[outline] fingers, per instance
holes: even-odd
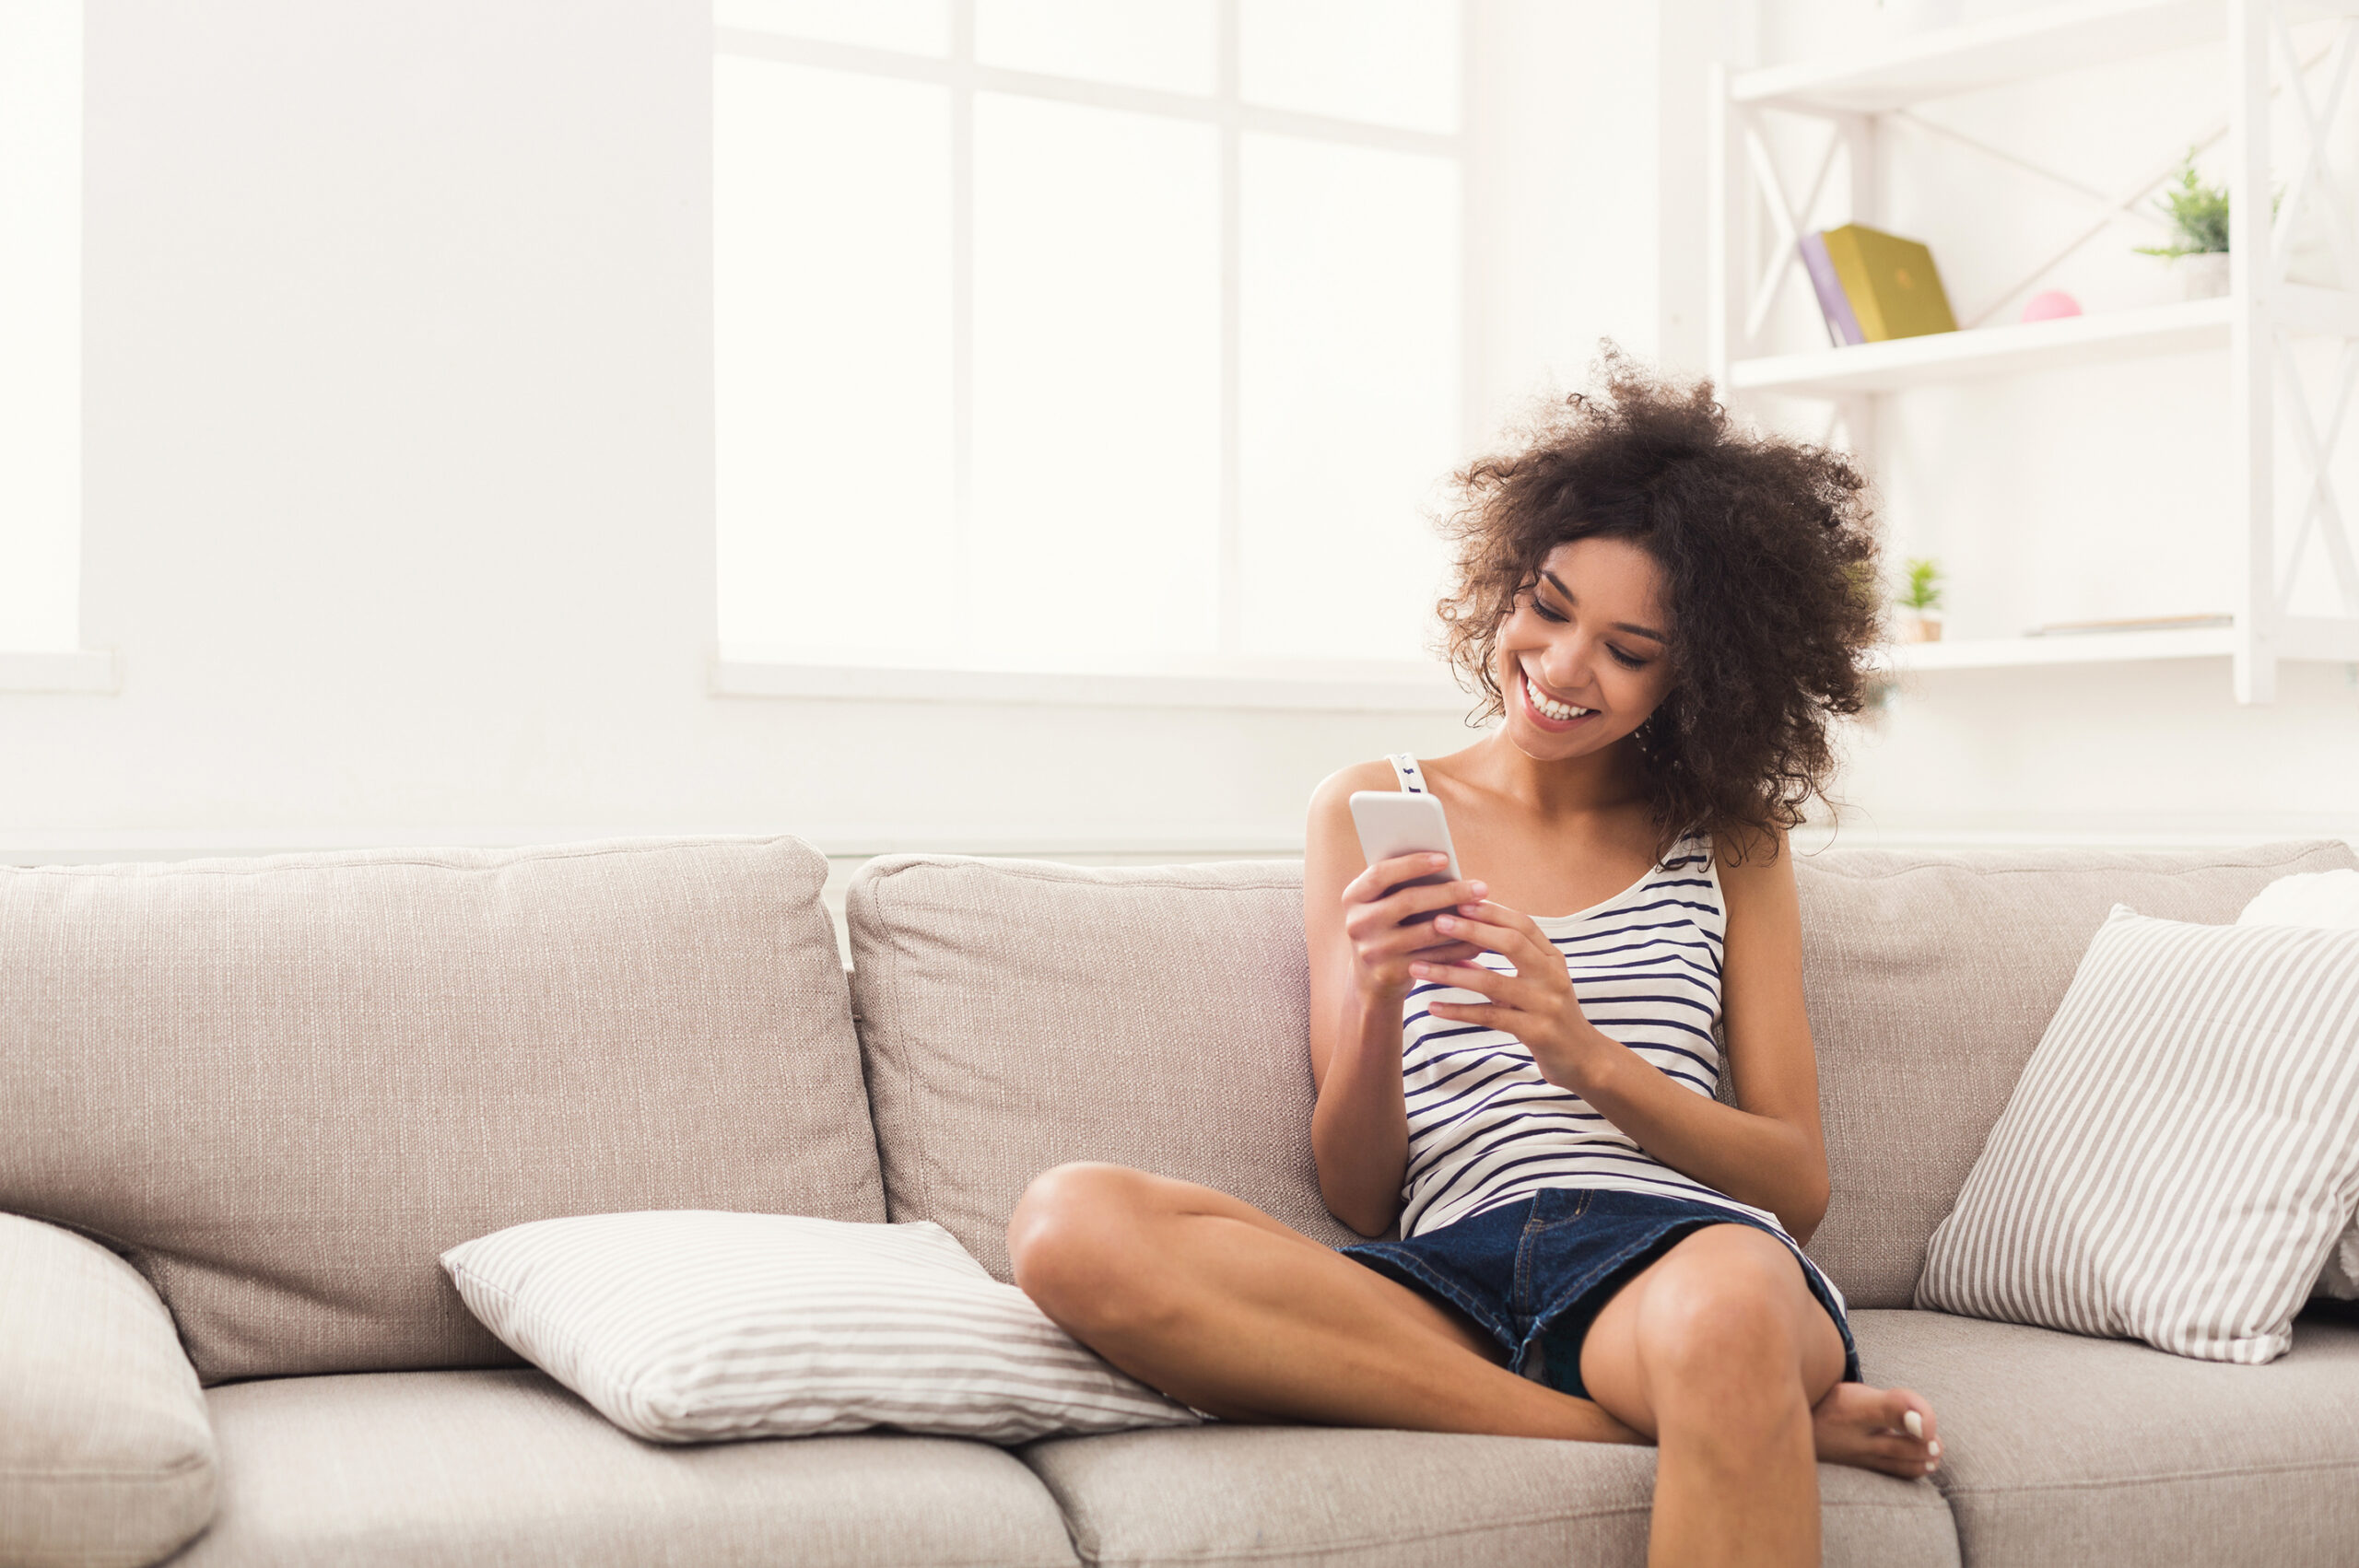
[[[1389,858],[1370,865],[1345,887],[1345,903],[1375,903],[1403,884],[1444,872],[1449,857],[1436,852],[1421,852]]]

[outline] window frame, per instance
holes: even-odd
[[[1450,162],[1459,178],[1458,443],[1472,449],[1474,322],[1472,305],[1474,6],[1459,0],[1459,126],[1449,133],[1414,130],[1250,103],[1241,97],[1239,0],[1215,0],[1215,82],[1206,96],[983,64],[975,58],[975,0],[951,0],[949,53],[933,56],[717,24],[713,29],[713,58],[744,57],[947,88],[951,95],[952,323],[954,547],[962,562],[972,537],[974,255],[974,109],[977,93],[991,92],[1209,124],[1217,132],[1220,281],[1216,651],[1086,671],[886,663],[870,657],[816,662],[805,653],[718,640],[709,664],[713,696],[1396,711],[1462,711],[1471,701],[1438,661],[1285,661],[1244,655],[1240,409],[1241,140],[1249,132],[1438,158]]]

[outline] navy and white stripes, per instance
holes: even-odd
[[[1401,1225],[1403,1235],[1420,1234],[1549,1188],[1593,1188],[1650,1193],[1718,1204],[1777,1224],[1774,1216],[1741,1204],[1653,1158],[1576,1094],[1544,1081],[1526,1047],[1502,1031],[1433,1018],[1429,1003],[1485,1000],[1472,992],[1426,983],[1413,989],[1403,1007],[1403,1070],[1411,1143]],[[1684,1086],[1708,1099],[1717,1087],[1720,1059],[1712,1032],[1719,1014],[1726,918],[1709,840],[1690,836],[1630,888],[1589,909],[1536,922],[1565,958],[1581,1009],[1590,1021]],[[1476,962],[1504,973],[1512,967],[1505,958],[1485,954]]]

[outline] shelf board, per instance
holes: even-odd
[[[2224,297],[2137,309],[1738,360],[1730,368],[1730,389],[1825,395],[1895,391],[1968,378],[2122,360],[2226,346],[2236,302]]]
[[[2222,0],[2073,0],[2070,3],[1931,30],[1855,52],[1743,73],[1731,80],[1731,97],[1741,102],[1804,112],[1877,113],[1931,99],[2225,38],[2225,6]]]
[[[1879,665],[1894,673],[1962,669],[2002,668],[2217,657],[2234,653],[2235,627],[2201,628],[1970,639],[1920,643],[1895,643],[1881,650]]]

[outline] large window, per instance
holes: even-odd
[[[718,0],[714,107],[719,616],[723,661],[959,670],[1367,673],[1424,660],[1441,557],[1426,510],[1461,448],[1460,19],[1451,0]]]
[[[43,685],[59,674],[74,675],[74,661],[21,657],[59,654],[78,648],[80,468],[80,287],[81,8],[76,0],[0,0],[0,688]]]

